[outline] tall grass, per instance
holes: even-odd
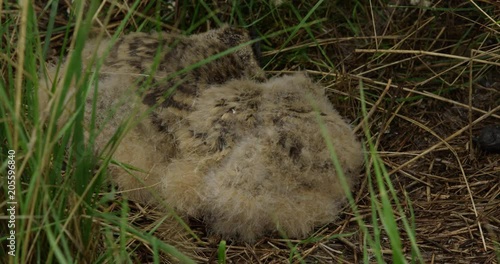
[[[7,77],[1,84],[2,109],[2,128],[0,133],[2,140],[2,172],[7,170],[6,154],[10,148],[16,151],[16,169],[17,181],[15,201],[17,202],[16,229],[2,228],[1,245],[6,245],[8,231],[16,230],[16,243],[15,256],[8,255],[6,246],[1,247],[3,263],[69,263],[85,261],[91,262],[136,262],[129,241],[140,240],[152,247],[155,262],[159,262],[159,253],[163,252],[187,263],[193,262],[174,248],[151,235],[138,230],[129,224],[127,202],[122,200],[119,214],[104,211],[116,196],[113,191],[103,187],[109,157],[98,163],[92,145],[93,135],[85,139],[83,119],[85,100],[89,89],[94,89],[93,82],[94,75],[90,72],[82,73],[81,54],[92,24],[92,17],[83,12],[95,13],[100,1],[92,1],[90,6],[84,6],[82,1],[78,1],[72,14],[74,24],[58,31],[65,31],[62,50],[68,48],[72,51],[66,60],[66,67],[59,69],[58,75],[62,76],[61,81],[52,87],[53,97],[49,104],[41,107],[50,107],[48,120],[43,120],[38,108],[38,96],[39,74],[45,74],[44,64],[48,45],[42,46],[38,34],[38,21],[31,4],[24,2],[24,7],[14,11],[26,19],[17,24],[4,24],[3,30],[11,40],[20,39],[16,42],[6,42],[7,46],[2,47],[3,60],[13,57],[11,53],[20,52],[27,55],[23,57],[18,54],[19,62],[6,64]],[[64,101],[71,86],[75,84],[79,87],[75,96],[75,105],[63,126],[58,126],[58,120],[64,116],[68,106]],[[116,31],[118,35],[127,23],[139,1],[137,1]],[[49,22],[45,44],[51,37],[53,20]],[[2,197],[6,199],[6,179],[2,178]],[[4,213],[7,205],[4,201],[1,206]],[[53,8],[51,17],[55,17],[57,9]]]

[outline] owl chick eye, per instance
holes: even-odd
[[[227,143],[224,137],[220,136],[217,140],[217,150],[220,151],[224,150],[225,149],[227,144],[225,143]]]
[[[214,105],[217,107],[222,107],[227,105],[227,103],[226,99],[222,98],[223,99],[218,100],[216,104]]]

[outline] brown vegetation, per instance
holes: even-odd
[[[405,0],[325,1],[318,6],[312,1],[291,1],[277,7],[252,1],[241,1],[247,5],[237,8],[226,1],[209,1],[205,6],[176,0],[177,7],[169,10],[171,2],[140,1],[125,31],[159,28],[163,30],[187,30],[193,24],[201,25],[195,30],[201,32],[214,27],[217,21],[238,24],[250,24],[262,41],[262,62],[268,76],[304,69],[325,86],[332,102],[339,112],[352,120],[360,136],[367,136],[362,132],[368,130],[372,138],[364,138],[364,142],[373,142],[387,170],[405,215],[400,214],[393,203],[405,258],[411,259],[411,242],[400,220],[406,216],[414,227],[416,241],[425,263],[498,263],[500,256],[500,154],[483,152],[477,149],[473,140],[482,128],[500,123],[500,51],[499,38],[500,4],[495,0],[431,1],[430,7],[414,6]],[[362,256],[371,256],[372,252],[363,253],[366,248],[365,235],[360,230],[357,220],[368,222],[368,231],[372,234],[377,231],[372,224],[374,204],[380,202],[380,194],[376,188],[374,197],[369,194],[369,179],[374,180],[373,167],[368,166],[360,186],[353,191],[360,217],[356,219],[351,208],[347,206],[340,219],[315,231],[314,239],[302,241],[281,239],[277,233],[251,244],[227,242],[227,261],[233,263],[275,263],[304,261],[308,263],[341,263],[376,262]],[[182,245],[196,252],[195,260],[201,262],[216,262],[219,239],[208,233],[203,223],[193,218],[189,224],[200,239],[186,239]],[[110,15],[105,12],[95,18],[95,26],[111,34],[130,10],[132,3],[120,2]],[[150,230],[162,215],[131,202],[133,215],[129,215],[130,222],[143,230]],[[134,245],[134,256],[143,262],[152,260],[150,246],[138,239],[129,243]],[[64,31],[51,34],[49,55],[62,54]],[[34,4],[42,37],[47,29],[48,14],[43,3]],[[385,261],[391,262],[393,253],[386,231],[381,230],[380,246]],[[70,18],[65,4],[60,3],[54,27],[66,26]],[[364,100],[368,109],[367,121],[363,122],[361,108]],[[101,210],[119,210],[118,203]],[[103,9],[110,9],[110,3],[103,2]],[[372,165],[372,158],[368,156],[366,164]],[[1,76],[8,74],[1,65]],[[382,220],[376,219],[379,227],[383,226]],[[217,16],[209,16],[212,10],[217,12]],[[305,27],[295,29],[302,21]],[[211,19],[201,20],[204,14]],[[148,2],[156,2],[155,9]],[[204,10],[195,13],[195,7]]]

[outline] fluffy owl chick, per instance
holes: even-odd
[[[362,147],[349,126],[336,111],[324,95],[323,90],[302,73],[276,78],[262,84],[245,80],[233,81],[221,86],[204,91],[197,102],[195,111],[187,117],[189,125],[178,131],[180,157],[170,164],[161,187],[171,205],[192,215],[203,215],[214,231],[224,237],[252,241],[269,232],[278,230],[288,237],[301,238],[310,233],[315,226],[326,224],[334,220],[345,201],[345,192],[341,186],[339,175],[331,160],[319,123],[323,122],[333,145],[349,188],[354,186],[363,163]]]
[[[90,78],[94,78],[88,90],[85,112],[85,124],[90,127],[93,114],[95,114],[95,147],[100,152],[120,128],[127,127],[131,130],[125,134],[113,155],[114,160],[133,166],[143,171],[132,171],[133,176],[118,166],[110,165],[110,171],[113,178],[122,190],[134,190],[129,193],[130,197],[140,201],[147,202],[151,200],[148,187],[155,186],[163,176],[170,159],[176,156],[177,141],[173,136],[173,131],[184,124],[184,119],[193,109],[194,101],[204,89],[212,85],[221,84],[233,79],[263,79],[264,75],[257,62],[251,47],[243,44],[251,40],[246,30],[226,26],[200,34],[187,36],[166,33],[133,33],[120,38],[113,44],[111,39],[91,40],[86,43],[82,53],[83,72],[91,72]],[[42,116],[48,119],[49,108],[62,89],[64,73],[68,66],[66,62],[61,65],[61,74],[56,76],[57,66],[48,66],[48,77],[40,80],[39,98]],[[74,95],[77,89],[83,89],[82,84],[74,78],[65,100],[67,113],[58,122],[62,125],[74,111]],[[96,94],[94,99],[94,84],[97,84]],[[127,126],[123,126],[124,122],[129,122]],[[92,112],[95,103],[95,113]]]

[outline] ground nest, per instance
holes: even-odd
[[[301,70],[326,87],[329,98],[341,115],[349,119],[367,148],[372,143],[385,167],[394,191],[390,199],[399,232],[402,250],[407,260],[412,259],[412,243],[401,219],[406,218],[414,229],[414,235],[423,263],[497,263],[500,259],[500,153],[486,152],[477,147],[474,140],[484,127],[500,124],[500,53],[499,36],[500,4],[493,1],[462,1],[451,3],[444,1],[425,1],[380,1],[329,3],[325,1],[318,6],[307,1],[289,3],[258,5],[253,2],[238,9],[224,1],[205,3],[218,15],[199,24],[200,33],[220,21],[252,25],[257,36],[261,36],[262,64],[268,76]],[[381,219],[372,219],[376,206],[385,194],[379,186],[373,189],[371,183],[375,181],[374,156],[366,150],[366,168],[359,185],[352,191],[359,216],[347,205],[337,221],[316,229],[311,239],[301,241],[284,239],[278,234],[271,234],[252,244],[227,241],[225,254],[227,263],[352,263],[381,261],[366,247],[365,234],[359,229],[359,221],[365,222],[368,234],[380,233],[379,243],[383,262],[393,262],[392,244]],[[138,229],[163,238],[198,262],[216,262],[219,258],[220,237],[214,236],[199,219],[188,219],[185,224],[191,228],[192,235],[174,234],[156,225],[161,221],[174,221],[152,208],[130,202],[129,222]],[[162,22],[154,25],[164,30],[185,29],[208,11],[193,12],[199,5],[167,2],[158,2],[157,8],[163,8],[158,16]],[[140,2],[127,29],[133,32],[156,17],[153,8],[145,2]],[[145,263],[153,261],[151,246],[138,238],[129,242],[135,260]],[[105,27],[111,34],[130,9],[130,4],[121,3]],[[64,31],[52,34],[48,57],[62,53]],[[35,3],[35,11],[39,14],[40,32],[45,33],[49,19],[44,5]],[[55,22],[56,28],[70,20],[65,5],[61,4]],[[99,210],[121,212],[121,199],[118,200]],[[173,258],[165,254],[160,257],[160,262],[170,262]],[[362,112],[362,104],[366,104],[366,118]],[[301,28],[293,28],[302,22],[307,25]],[[397,210],[396,197],[402,210]],[[99,22],[95,27],[103,27]]]
[[[300,30],[285,46],[286,37],[280,36],[268,40],[275,48],[285,44],[284,51],[270,50],[263,53],[264,59],[269,58],[279,62],[267,68],[269,75],[298,69],[307,69],[310,75],[327,85],[330,97],[337,109],[352,120],[360,136],[367,142],[363,129],[368,129],[372,136],[371,140],[376,146],[407,217],[411,216],[416,238],[424,262],[451,263],[495,263],[498,259],[498,237],[500,225],[500,154],[485,152],[477,148],[473,140],[483,127],[500,123],[500,65],[498,40],[492,35],[499,30],[498,26],[487,21],[473,21],[475,15],[465,2],[461,7],[470,11],[457,12],[456,6],[441,12],[413,7],[378,8],[389,17],[378,14],[372,19],[378,28],[359,26],[363,36],[353,37],[343,31],[345,24],[324,26],[313,32],[317,42],[313,42],[305,30]],[[227,261],[234,263],[278,263],[287,261],[313,263],[357,263],[363,259],[364,236],[361,232],[351,209],[347,207],[341,219],[327,226],[317,229],[315,235],[321,239],[309,241],[287,241],[274,234],[251,245],[228,242]],[[216,261],[219,238],[211,236],[200,222],[193,218],[189,224],[202,239],[196,259],[201,262]],[[362,220],[370,222],[374,197],[370,196],[367,177],[373,177],[372,170],[354,191],[355,199]],[[335,70],[326,72],[320,65],[312,65],[311,60],[323,61],[321,52],[326,52],[334,62]],[[392,251],[388,236],[383,234],[380,242],[384,259],[391,263]],[[361,125],[360,110],[362,100],[366,100],[369,116],[367,125]],[[408,238],[403,232],[401,239],[403,249],[410,255],[411,246]],[[297,254],[292,256],[289,243],[293,244]],[[360,86],[364,89],[364,98],[360,98]],[[464,35],[464,31],[472,29],[476,32]],[[339,7],[335,12],[346,12]]]

